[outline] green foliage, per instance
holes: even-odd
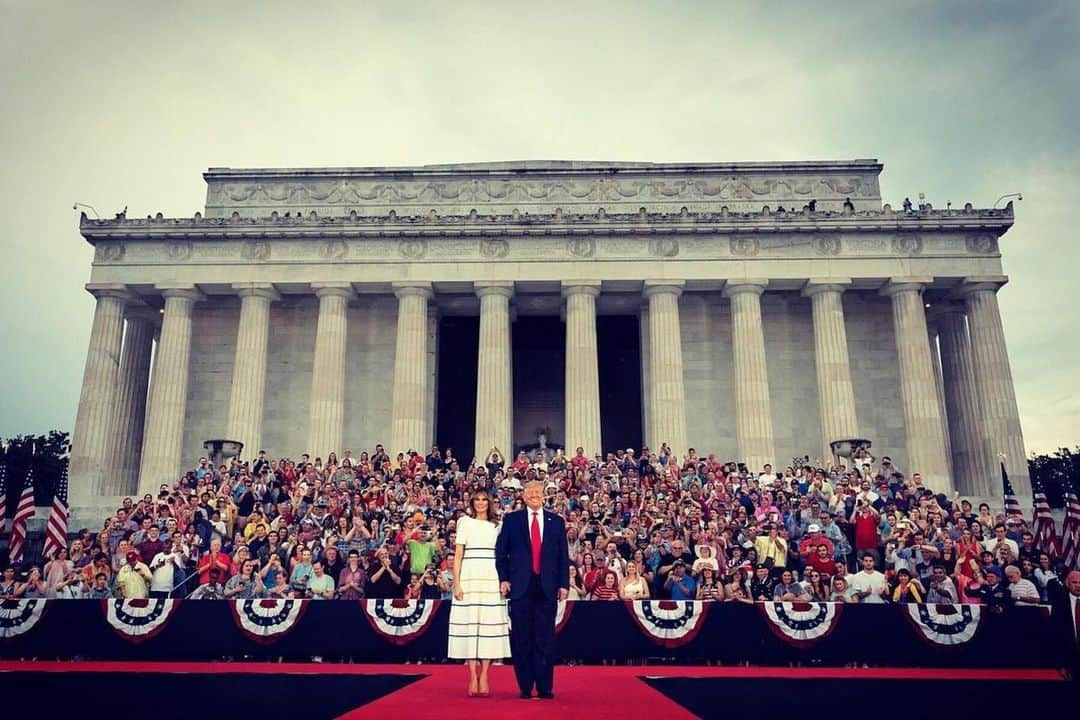
[[[1056,508],[1064,507],[1064,499],[1066,488],[1066,480],[1071,478],[1073,487],[1080,491],[1080,445],[1073,450],[1064,447],[1060,448],[1052,455],[1033,455],[1028,461],[1029,470],[1033,481],[1037,478],[1041,480],[1050,506]]]
[[[7,452],[2,456],[8,467],[7,478],[8,515],[13,516],[28,468],[32,465],[34,473],[35,504],[39,506],[50,505],[61,470],[67,464],[70,447],[69,433],[54,430],[45,435],[22,435],[2,440]]]

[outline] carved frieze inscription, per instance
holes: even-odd
[[[991,234],[854,233],[825,233],[781,234],[663,234],[644,236],[611,235],[478,237],[327,238],[226,240],[100,241],[95,251],[95,263],[120,265],[251,264],[274,262],[314,263],[339,262],[488,262],[530,260],[573,262],[583,260],[602,262],[649,258],[687,260],[819,258],[906,257],[951,257],[998,254],[997,238]]]
[[[570,213],[585,210],[591,213],[602,207],[636,210],[638,206],[648,205],[653,212],[661,205],[665,211],[677,210],[680,204],[695,207],[747,204],[742,210],[760,209],[762,205],[785,205],[796,211],[812,199],[824,203],[880,198],[877,176],[873,174],[807,174],[782,175],[758,173],[710,174],[699,176],[627,176],[623,178],[542,177],[517,179],[382,180],[356,178],[254,181],[211,179],[206,201],[209,217],[226,217],[236,208],[246,216],[253,214],[244,209],[269,208],[264,214],[294,208],[305,215],[312,210],[327,211],[337,215],[348,215],[350,209],[364,215],[384,215],[393,209],[423,216],[439,207],[439,213],[468,215],[471,209],[481,216],[493,214],[490,207],[518,207],[524,212],[538,212],[560,206]]]

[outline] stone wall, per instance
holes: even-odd
[[[299,457],[307,434],[310,390],[318,309],[318,299],[312,296],[287,296],[271,306],[266,395],[263,420],[262,447],[272,457]],[[345,443],[356,452],[373,448],[376,442],[389,442],[396,326],[396,300],[389,296],[363,296],[350,303],[346,364]],[[197,305],[193,317],[192,357],[182,465],[189,468],[204,452],[203,441],[224,435],[239,318],[239,299],[218,296]]]
[[[813,327],[809,300],[794,292],[769,292],[761,296],[777,466],[787,466],[796,455],[810,454],[811,458],[823,453],[814,362]],[[734,407],[731,315],[729,302],[718,293],[688,293],[681,298],[680,311],[686,391],[688,442],[700,452],[714,452],[721,458],[734,458],[738,455],[734,421],[731,416]],[[905,428],[899,394],[898,372],[889,300],[871,291],[849,291],[843,296],[859,431],[874,442],[874,454],[888,453],[899,467],[906,469]]]

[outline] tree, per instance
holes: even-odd
[[[1041,480],[1046,493],[1049,505],[1054,508],[1064,507],[1065,479],[1071,477],[1075,488],[1080,486],[1080,445],[1071,452],[1069,448],[1061,447],[1052,455],[1033,455],[1028,461],[1029,471],[1033,479],[1037,478]]]
[[[34,472],[33,482],[36,505],[41,506],[51,505],[61,470],[67,464],[70,447],[69,433],[53,430],[46,435],[21,435],[2,440],[7,452],[3,454],[3,459],[7,464],[7,501],[8,517],[13,516],[27,471],[32,464]]]

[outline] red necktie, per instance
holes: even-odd
[[[541,552],[541,536],[537,513],[532,512],[531,535],[532,567],[534,574],[540,574]]]

